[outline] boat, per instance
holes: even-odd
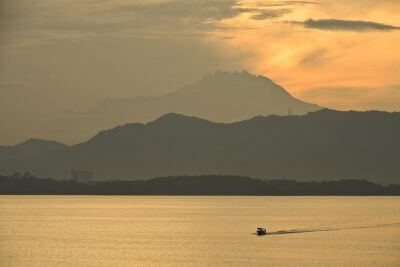
[[[259,227],[258,229],[257,227],[257,235],[266,235],[267,233],[265,228],[263,228]]]

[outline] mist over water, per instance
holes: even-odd
[[[400,262],[400,197],[296,197],[162,196],[0,196],[0,266],[23,265],[53,266],[57,265],[126,266],[140,265],[185,266],[264,266],[268,265],[291,266],[394,266]],[[266,227],[268,235],[259,237],[254,234],[257,227]]]

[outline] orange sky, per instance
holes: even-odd
[[[341,109],[367,109],[376,108],[388,110],[400,110],[400,53],[398,49],[400,45],[400,30],[386,31],[374,31],[330,30],[310,29],[288,23],[286,21],[304,21],[308,19],[325,19],[358,20],[376,22],[389,25],[400,26],[400,1],[357,1],[362,3],[348,3],[356,1],[346,1],[328,0],[313,3],[273,7],[277,10],[285,8],[291,9],[287,14],[276,18],[261,20],[251,19],[251,14],[244,13],[237,17],[222,21],[221,25],[231,29],[214,32],[212,36],[227,36],[223,45],[237,49],[250,56],[246,57],[245,65],[248,70],[255,73],[266,75],[281,84],[294,95],[308,101],[315,102],[321,105]],[[247,7],[262,6],[263,4],[280,3],[285,1],[263,1],[243,1],[241,5]]]

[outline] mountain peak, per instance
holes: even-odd
[[[239,77],[243,78],[246,77],[251,78],[258,77],[246,71],[232,71],[234,72],[224,71],[219,70],[213,73],[210,73],[204,76],[203,79],[218,78],[223,78],[230,77],[228,78],[235,77]]]
[[[161,116],[157,119],[155,120],[174,120],[185,119],[189,117],[190,116],[188,116],[181,114],[173,112],[172,112],[165,114]]]
[[[14,158],[30,156],[34,156],[54,151],[60,151],[68,147],[68,146],[59,142],[55,141],[44,140],[44,139],[31,138],[17,145],[12,146],[0,147],[0,161]]]
[[[230,84],[234,84],[240,81],[242,89],[246,89],[242,86],[246,85],[245,87],[256,87],[262,85],[266,87],[272,86],[276,89],[284,92],[288,94],[286,90],[272,81],[272,80],[265,76],[252,74],[246,71],[239,72],[239,71],[230,72],[226,71],[217,71],[214,73],[208,74],[204,76],[200,82],[224,82]]]
[[[42,146],[51,147],[49,146],[58,147],[66,147],[66,145],[62,143],[55,141],[42,139],[36,138],[31,138],[15,146],[16,147],[44,147]]]
[[[150,122],[146,125],[162,125],[166,124],[169,125],[173,125],[185,123],[188,123],[195,122],[193,123],[202,122],[212,123],[208,121],[194,116],[189,116],[172,112],[161,116],[155,120],[151,122]]]

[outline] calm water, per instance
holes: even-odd
[[[400,266],[400,197],[221,197],[129,196],[125,197],[105,196],[0,196],[0,266],[27,265],[48,266],[61,265],[164,265],[261,266],[269,265],[306,266],[341,266],[346,265],[369,266]],[[257,226],[264,226],[273,234],[261,237],[253,234]]]

